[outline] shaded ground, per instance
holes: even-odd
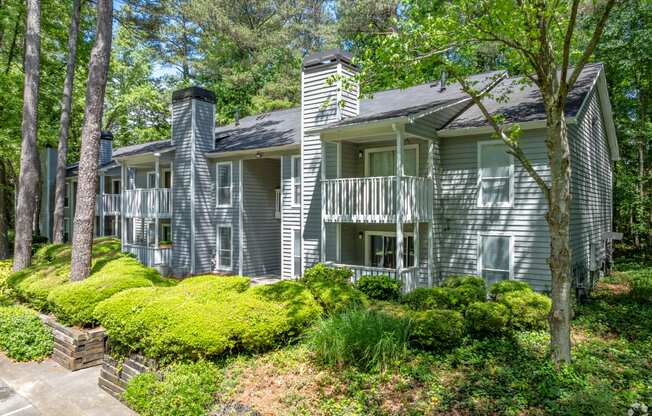
[[[74,372],[68,371],[49,359],[39,363],[32,362],[22,363],[14,363],[0,353],[0,416],[34,416],[38,415],[57,416],[130,416],[136,414],[125,406],[100,389],[97,383],[100,367],[90,368]]]

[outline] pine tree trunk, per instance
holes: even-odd
[[[62,109],[60,121],[59,140],[57,158],[56,178],[54,208],[53,229],[53,243],[63,243],[64,237],[64,214],[66,167],[69,129],[74,77],[75,71],[77,42],[80,18],[81,0],[74,0],[69,33],[68,46],[69,53],[62,98]]]
[[[22,128],[22,139],[16,215],[14,257],[13,270],[18,271],[30,266],[31,262],[32,224],[35,208],[36,189],[39,175],[39,168],[37,164],[37,112],[39,81],[40,29],[40,7],[39,0],[27,0],[27,8],[24,69],[25,75]]]
[[[9,187],[6,169],[5,161],[0,158],[0,259],[6,259],[9,257],[8,236],[7,236],[9,217],[9,212],[7,203],[10,199],[8,197]]]
[[[85,279],[90,272],[95,213],[96,189],[98,178],[100,131],[104,99],[110,55],[112,26],[112,0],[97,0],[97,33],[91,54],[86,95],[86,106],[82,131],[82,141],[79,165],[78,188],[72,245],[71,281],[79,281]]]
[[[546,217],[549,226],[550,240],[550,256],[548,260],[551,272],[552,287],[551,291],[552,307],[549,317],[551,340],[551,353],[553,361],[558,365],[570,362],[571,358],[571,343],[570,336],[572,313],[571,275],[569,237],[570,223],[570,204],[571,200],[570,187],[570,152],[566,125],[563,114],[563,110],[557,109],[548,113],[548,131],[549,137],[546,143],[550,162],[551,185],[549,210]]]

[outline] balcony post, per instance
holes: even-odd
[[[404,125],[398,125],[394,124],[392,127],[396,134],[396,150],[395,154],[396,170],[396,183],[395,198],[396,220],[396,273],[398,279],[402,279],[401,274],[403,267],[404,239],[403,236],[403,206],[402,183],[404,172],[403,155],[405,135],[405,129]]]
[[[160,154],[156,152],[155,157],[155,187],[154,191],[155,207],[155,238],[154,245],[155,249],[158,249],[159,245],[159,197],[160,195],[158,190],[160,186]]]
[[[96,208],[97,206],[97,215],[99,219],[99,236],[105,236],[104,227],[104,203],[105,183],[105,176],[102,174],[100,174],[99,179],[99,197],[97,197]]]
[[[428,287],[433,287],[434,259],[434,229],[433,225],[434,219],[434,189],[431,188],[431,192],[429,193],[430,199],[427,203],[432,205],[432,209],[428,210],[431,214],[428,218],[427,235],[427,241],[428,261],[427,265],[428,281]],[[430,181],[429,186],[434,187],[434,140],[428,140],[428,177]]]
[[[326,178],[326,145],[322,140],[321,145],[321,165],[320,169],[321,179],[320,186],[319,186],[321,198],[321,226],[320,249],[320,260],[322,263],[326,261],[326,230],[325,215],[326,203],[324,186],[324,182]]]
[[[127,234],[126,229],[126,198],[125,189],[128,187],[126,186],[127,168],[125,162],[120,162],[121,168],[120,198],[121,206],[121,216],[120,214],[121,222],[121,231],[120,229],[122,251],[125,251],[124,247],[126,243],[126,238]]]

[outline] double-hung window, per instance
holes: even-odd
[[[300,205],[301,201],[301,156],[292,156],[291,172],[292,182],[292,204],[296,206]]]
[[[232,162],[221,162],[217,164],[217,171],[216,175],[217,179],[217,206],[230,206],[232,201]]]
[[[217,233],[217,254],[216,265],[218,270],[226,271],[232,269],[232,228],[229,226],[218,226]]]
[[[368,231],[366,234],[366,262],[368,266],[393,269],[396,268],[396,235],[392,232],[380,232]],[[414,238],[412,234],[405,234],[403,240],[404,244],[403,249],[403,267],[411,267],[415,265],[415,250]]]
[[[478,198],[478,207],[510,207],[513,203],[514,171],[514,166],[513,157],[506,152],[507,148],[503,143],[489,142],[478,142],[478,183],[479,187]]]
[[[512,262],[513,250],[512,237],[508,235],[498,234],[480,234],[478,240],[478,272],[485,280],[488,286],[499,281],[508,279],[512,277]]]
[[[395,176],[396,172],[396,146],[372,148],[365,149],[365,176],[374,177]],[[405,176],[418,176],[418,145],[405,145],[403,156],[403,168]]]

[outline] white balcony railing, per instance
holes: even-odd
[[[121,194],[98,194],[96,200],[96,213],[99,214],[100,212],[106,215],[119,215],[121,210]]]
[[[338,264],[334,263],[328,263],[326,264],[332,267],[345,268],[350,269],[353,274],[351,279],[353,283],[357,282],[362,276],[375,276],[384,275],[402,282],[402,287],[403,291],[409,291],[417,287],[417,281],[420,270],[420,268],[416,266],[407,267],[401,270],[401,271],[397,279],[397,273],[396,269],[375,267],[359,265]]]
[[[170,217],[172,210],[172,193],[170,188],[150,188],[144,189],[125,190],[122,195],[125,199],[125,216],[130,217]]]
[[[169,265],[171,264],[172,247],[161,248],[130,244],[123,244],[123,251],[130,253],[136,256],[141,263],[149,267]]]
[[[397,190],[397,177],[364,177],[362,178],[347,178],[333,179],[322,181],[324,220],[328,222],[346,222],[387,223],[396,222],[397,218],[396,196]],[[400,193],[403,204],[403,222],[415,222],[428,221],[432,219],[433,205],[433,183],[430,178],[406,176],[402,177]]]

